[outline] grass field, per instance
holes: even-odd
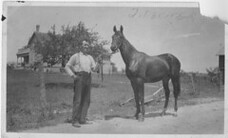
[[[65,74],[55,73],[46,73],[45,76],[46,91],[48,104],[50,105],[49,109],[51,113],[47,118],[41,117],[39,85],[38,73],[26,70],[8,70],[7,73],[7,124],[7,131],[17,131],[50,125],[55,125],[60,123],[64,123],[66,119],[71,117],[71,113],[73,96],[73,80]],[[119,105],[134,95],[128,79],[123,75],[117,74],[109,76],[109,75],[104,76],[104,82],[102,83],[100,78],[95,74],[93,74],[92,88],[91,93],[91,104],[89,110],[88,117],[93,120],[99,119],[103,119],[114,116],[132,117],[135,112],[134,102],[130,102],[122,106]],[[219,87],[210,83],[206,77],[196,77],[195,80],[196,93],[193,91],[191,81],[189,77],[184,74],[181,78],[181,94],[179,100],[179,107],[194,104],[198,104],[206,102],[211,102],[218,99],[223,100],[224,92],[220,92]],[[145,106],[146,112],[150,112],[162,109],[164,102],[161,98],[150,103]],[[161,87],[161,82],[151,84],[145,84],[145,95],[150,95],[152,94]],[[171,93],[169,107],[173,111],[173,97]],[[173,87],[170,85],[171,91]]]

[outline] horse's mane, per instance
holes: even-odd
[[[123,34],[123,38],[124,42],[123,41],[124,44],[122,45],[128,46],[130,49],[131,50],[139,52],[126,38]]]

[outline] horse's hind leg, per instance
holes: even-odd
[[[170,78],[166,77],[168,78],[164,78],[162,81],[163,83],[163,87],[165,91],[165,101],[164,108],[161,114],[161,115],[165,115],[168,105],[170,92],[169,87],[169,82]]]
[[[173,77],[172,76],[172,80],[171,78],[173,86],[174,92],[173,90],[174,94],[174,98],[175,100],[174,109],[176,113],[178,109],[177,103],[178,97],[180,93],[180,79],[178,74],[177,76]]]

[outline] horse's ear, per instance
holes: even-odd
[[[121,24],[120,30],[122,34],[123,32],[123,26]]]
[[[114,26],[113,31],[116,32],[117,30],[116,31],[116,26]]]

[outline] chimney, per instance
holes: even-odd
[[[39,32],[40,26],[41,25],[36,25],[36,32]]]

